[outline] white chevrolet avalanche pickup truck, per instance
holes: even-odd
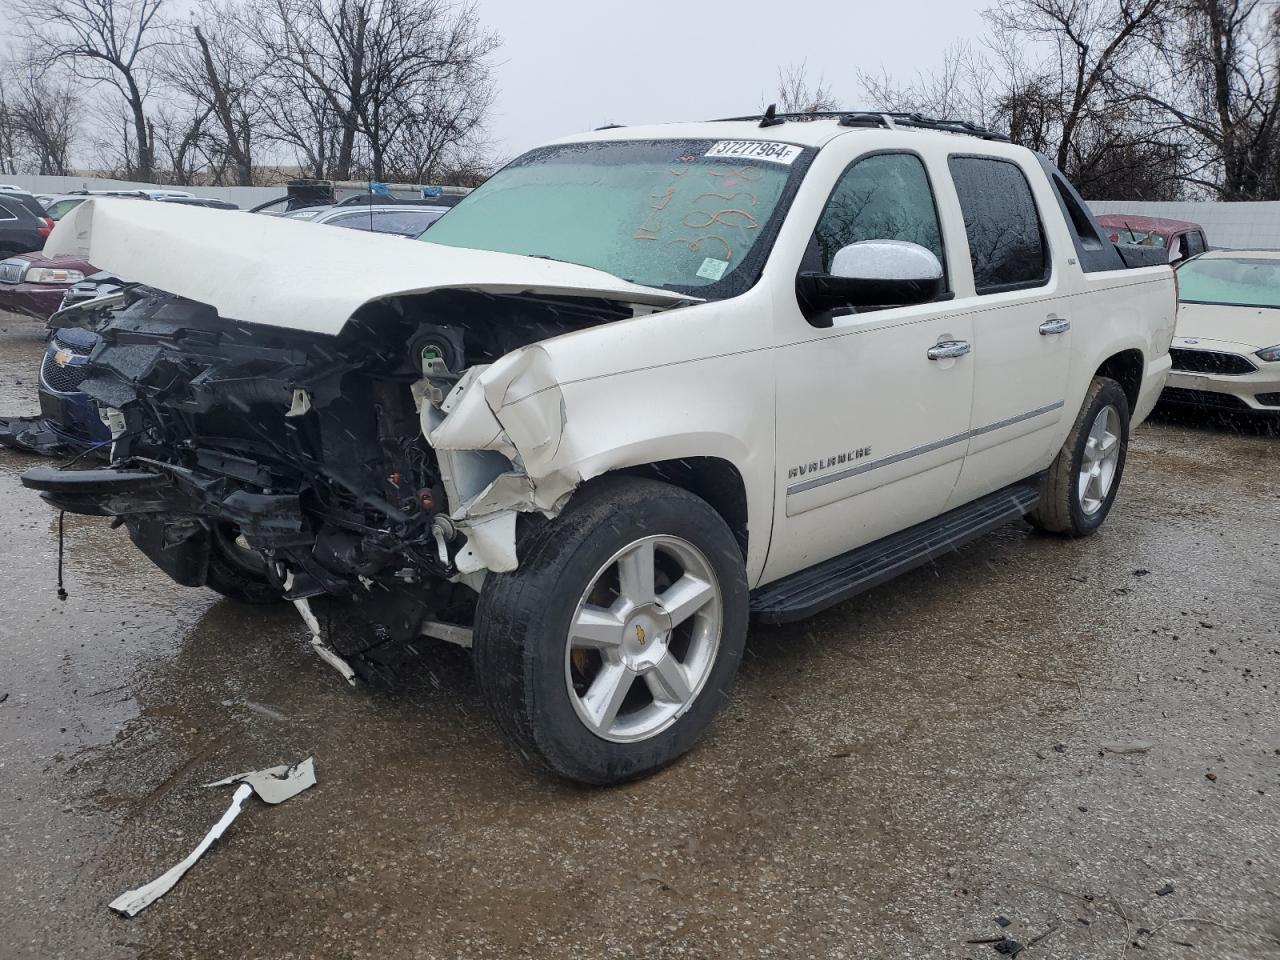
[[[479,680],[498,723],[524,754],[577,781],[608,784],[651,773],[689,750],[725,703],[752,617],[776,623],[809,616],[1021,516],[1048,533],[1077,538],[1098,529],[1116,500],[1130,432],[1150,411],[1166,378],[1176,308],[1172,270],[1109,242],[1076,192],[1045,159],[968,124],[875,113],[763,118],[595,131],[533,150],[506,166],[415,240],[338,232],[287,220],[94,198],[61,220],[45,252],[74,253],[134,283],[122,292],[63,310],[52,325],[90,327],[100,336],[84,386],[114,434],[109,467],[78,471],[29,470],[23,481],[61,509],[117,518],[138,547],[176,581],[249,602],[296,602],[319,651],[339,669],[369,676],[405,657],[422,634],[472,646]],[[326,595],[345,603],[363,629],[324,637],[310,602]]]

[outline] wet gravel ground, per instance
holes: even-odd
[[[1019,524],[803,625],[754,629],[732,707],[690,757],[653,779],[614,790],[582,790],[531,771],[503,742],[483,710],[464,650],[433,647],[397,695],[350,689],[310,652],[292,609],[249,609],[171,584],[101,519],[66,517],[66,602],[55,597],[57,515],[17,483],[35,459],[0,450],[0,871],[0,956],[7,958],[181,958],[690,957],[997,958],[991,939],[1005,935],[1027,946],[1023,958],[1280,958],[1280,441],[1261,428],[1161,421],[1147,425],[1134,442],[1118,506],[1099,535],[1077,543],[1041,537]],[[251,799],[239,821],[170,894],[132,921],[114,916],[105,903],[176,864],[224,811],[230,795],[202,782],[314,754],[319,785],[278,808]],[[41,327],[0,314],[0,411],[31,412]],[[1148,753],[1100,753],[1104,741],[1149,741]]]

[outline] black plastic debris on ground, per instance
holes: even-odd
[[[1025,949],[1024,945],[1018,941],[1006,937],[993,945],[993,950],[998,953],[1015,957]]]
[[[1174,893],[1175,888],[1173,883],[1167,883],[1155,891],[1155,895],[1162,897],[1167,896]]]
[[[1006,917],[1001,915],[994,918],[995,922],[1001,927],[1006,927],[1010,925],[1011,921]]]

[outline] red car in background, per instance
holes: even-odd
[[[10,311],[44,321],[60,308],[63,297],[70,286],[97,272],[98,268],[75,256],[45,257],[40,251],[16,255],[0,261],[0,311]]]
[[[1117,213],[1097,215],[1097,222],[1110,231],[1109,238],[1112,242],[1164,247],[1169,251],[1169,263],[1175,265],[1208,249],[1203,228],[1197,223],[1172,219]]]

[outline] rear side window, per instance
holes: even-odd
[[[1102,242],[1087,214],[1067,187],[1064,179],[1056,174],[1050,179],[1063,210],[1067,213],[1068,222],[1079,245],[1085,250],[1098,250],[1102,248]]]
[[[2,202],[0,202],[0,220],[5,221],[17,220],[17,216]]]
[[[1187,234],[1185,238],[1186,242],[1186,246],[1185,255],[1189,257],[1205,252],[1206,248],[1206,244],[1203,236],[1199,231],[1194,231]]]
[[[866,240],[900,240],[922,245],[945,263],[938,216],[931,187],[924,167],[919,158],[911,154],[879,154],[859,160],[846,171],[832,192],[815,231],[823,272],[828,272],[836,252],[846,245]]]
[[[1050,267],[1042,227],[1031,189],[1021,169],[1013,162],[987,157],[952,156],[949,164],[963,213],[973,269],[976,292],[980,295],[1039,286],[1048,281]]]

